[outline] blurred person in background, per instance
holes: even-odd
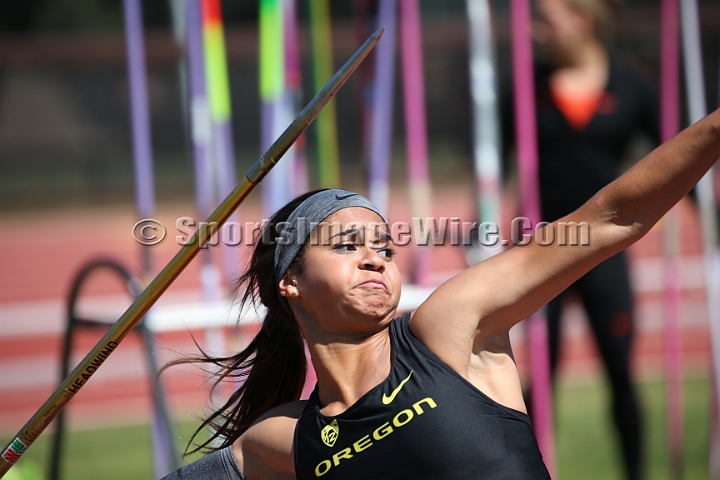
[[[610,50],[607,43],[612,35],[621,0],[537,0],[534,36],[540,48],[535,73],[541,214],[544,221],[554,221],[574,211],[618,176],[630,145],[638,133],[647,134],[653,143],[659,143],[658,96],[647,79]],[[548,304],[546,309],[552,374],[555,379],[560,351],[562,306],[571,292],[579,296],[587,315],[612,388],[612,413],[619,437],[627,479],[642,479],[642,451],[641,412],[631,379],[630,360],[634,329],[632,292],[625,252],[620,252],[594,268]],[[514,134],[511,99],[503,107],[505,146],[511,144]]]

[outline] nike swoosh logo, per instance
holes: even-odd
[[[401,382],[396,389],[392,391],[392,393],[388,396],[385,394],[383,394],[382,401],[382,403],[386,405],[392,403],[394,400],[396,396],[403,387],[405,383],[409,380],[411,375],[412,375],[413,371],[411,371],[407,377],[402,381]]]
[[[338,200],[343,200],[353,196],[355,196],[358,194],[354,193],[349,193],[351,194],[344,195],[342,196],[338,194],[335,195],[337,201]]]

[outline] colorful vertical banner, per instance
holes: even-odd
[[[392,129],[396,44],[397,0],[380,0],[378,18],[378,28],[385,27],[383,39],[377,46],[375,55],[375,76],[373,84],[373,102],[370,139],[369,198],[382,212],[389,212],[389,193],[390,167],[392,152]]]
[[[329,0],[309,0],[309,6],[313,75],[313,88],[315,93],[321,89],[334,72],[332,57],[332,37]],[[317,149],[319,184],[320,188],[338,188],[340,184],[340,176],[335,99],[332,99],[316,119],[315,129],[317,141]]]
[[[361,119],[362,151],[363,158],[367,157],[370,150],[373,100],[373,64],[369,62],[364,62],[359,68],[355,75],[358,83],[358,100]],[[361,44],[376,28],[376,19],[371,11],[373,4],[373,0],[353,0],[353,29],[357,44]]]
[[[129,80],[128,85],[129,91],[135,186],[137,213],[140,218],[152,218],[155,207],[155,199],[149,104],[148,99],[147,78],[141,2],[137,0],[123,0],[123,9],[125,29],[126,53]],[[176,453],[168,416],[163,408],[160,400],[156,396],[154,404],[152,428],[153,448],[153,465],[155,476],[159,478],[179,467],[179,461]],[[143,275],[148,278],[153,275],[150,248],[142,248],[141,253]],[[148,353],[151,363],[153,358],[152,343],[148,343]]]
[[[231,117],[231,108],[225,45],[220,0],[201,0],[204,50],[204,56],[210,103],[210,109],[213,120],[218,121],[229,121]]]
[[[665,330],[664,334],[665,354],[667,430],[670,478],[679,479],[683,477],[683,453],[682,364],[681,352],[682,340],[680,324],[680,300],[679,268],[680,239],[678,222],[679,218],[679,206],[675,205],[664,217],[664,283],[665,287],[664,302]],[[662,0],[661,5],[660,43],[661,91],[660,105],[661,109],[661,142],[666,142],[679,132],[679,39],[678,0]]]
[[[712,348],[713,366],[713,392],[712,399],[713,409],[710,444],[710,478],[720,478],[720,419],[717,414],[720,410],[720,256],[717,234],[718,224],[713,179],[717,167],[713,167],[699,182],[696,189],[700,212],[703,237],[705,275]],[[687,104],[690,123],[695,123],[706,115],[706,104],[698,6],[696,0],[680,0],[680,18]]]
[[[285,0],[285,13],[284,17],[285,27],[284,43],[285,55],[285,80],[287,101],[293,117],[301,110],[303,103],[300,46],[300,40],[297,13],[297,0]],[[295,143],[287,153],[293,162],[290,174],[291,179],[292,197],[297,196],[308,191],[309,183],[305,153],[305,136],[303,135]],[[324,115],[324,111],[319,114]]]
[[[207,91],[211,123],[212,151],[211,183],[215,186],[212,196],[214,205],[228,195],[236,185],[236,177],[233,140],[231,102],[226,49],[220,0],[200,0],[201,5],[203,50]],[[230,281],[235,278],[239,264],[239,249],[222,244],[226,280]]]
[[[522,214],[530,220],[533,226],[541,222],[538,170],[538,160],[533,60],[530,24],[530,7],[529,0],[510,0],[511,18],[513,82],[515,99],[514,106],[518,164],[521,197],[520,201]],[[551,381],[548,343],[547,322],[542,310],[526,320],[530,359],[530,371],[532,383],[532,401],[533,424],[543,458],[552,476],[556,473]]]
[[[199,0],[186,0],[186,34],[185,45],[187,65],[189,72],[188,76],[191,134],[194,163],[194,175],[196,194],[196,203],[200,214],[204,216],[209,214],[213,209],[213,182],[212,155],[213,147],[212,142],[213,132],[205,66],[201,11]]]
[[[282,132],[284,128],[293,119],[287,104],[286,85],[284,36],[284,0],[260,0],[259,57],[260,57],[259,82],[261,105],[261,150],[265,151]],[[290,178],[294,161],[285,161],[280,163],[269,173],[262,186],[264,215],[268,216],[283,206],[290,198],[292,190]]]
[[[477,205],[480,245],[467,255],[469,264],[474,264],[502,251],[503,247],[499,242],[495,245],[484,245],[483,240],[487,235],[487,227],[492,224],[499,225],[501,220],[501,158],[500,129],[496,72],[491,12],[489,0],[467,0],[466,5],[469,22],[470,38],[469,48],[470,56],[470,86],[473,105],[473,156],[476,179]]]
[[[400,13],[403,93],[407,162],[412,216],[425,219],[431,216],[432,195],[430,181],[425,100],[421,18],[419,0],[400,0]],[[428,247],[419,247],[415,246],[414,282],[423,287],[432,286],[432,250]]]
[[[196,204],[201,217],[207,218],[219,203],[219,199],[226,196],[234,185],[234,163],[232,159],[232,146],[230,118],[230,102],[221,19],[218,2],[205,0],[186,0],[186,54],[189,73],[190,113],[195,172]],[[213,250],[203,249],[199,254],[201,263],[200,280],[203,302],[210,305],[223,300],[221,276],[213,261]],[[212,356],[222,356],[226,354],[226,341],[221,328],[213,327],[205,330],[205,351]],[[237,262],[230,247],[222,246],[225,256],[226,276],[231,279],[237,276]],[[220,392],[214,391],[211,401],[215,406],[221,402]],[[227,142],[230,146],[229,152],[223,145]],[[228,193],[222,190],[229,188]]]
[[[213,150],[217,168],[217,180],[219,188],[219,194],[223,197],[229,194],[236,182],[234,162],[234,151],[232,133],[231,105],[227,59],[221,9],[220,0],[202,0],[202,11],[204,55],[209,101],[213,130]]]
[[[155,205],[155,200],[153,166],[146,69],[141,5],[139,0],[124,0],[125,31],[129,85],[131,125],[136,201],[138,215],[142,218],[147,218],[153,216]]]

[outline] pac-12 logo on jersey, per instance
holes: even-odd
[[[333,420],[330,424],[324,427],[321,432],[321,438],[324,444],[330,447],[334,445],[339,435],[339,426],[337,420]]]

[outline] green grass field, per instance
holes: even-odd
[[[558,390],[558,420],[556,426],[558,463],[558,478],[567,479],[599,480],[622,479],[621,456],[615,437],[614,427],[610,419],[609,400],[609,390],[602,384],[587,386],[569,386]],[[684,480],[708,479],[708,452],[710,384],[707,378],[685,380],[683,392],[684,410]],[[640,384],[641,401],[644,408],[644,421],[646,449],[646,479],[657,480],[670,480],[667,447],[667,425],[665,407],[665,383],[655,381]]]
[[[620,459],[609,417],[607,388],[601,383],[589,385],[565,385],[558,390],[557,428],[558,479],[606,480],[622,478]],[[132,426],[121,428],[71,432],[68,437],[62,478],[68,480],[89,480],[152,479],[149,427],[145,426]],[[685,419],[684,480],[707,479],[707,448],[709,425],[709,382],[707,378],[687,379],[684,386]],[[664,402],[664,383],[655,381],[641,384],[647,447],[647,478],[655,480],[669,479]],[[47,478],[46,469],[51,436],[47,434],[39,439],[11,471],[3,480],[39,480]],[[198,422],[183,422],[178,425],[179,436],[186,440]],[[3,437],[3,445],[9,439]]]

